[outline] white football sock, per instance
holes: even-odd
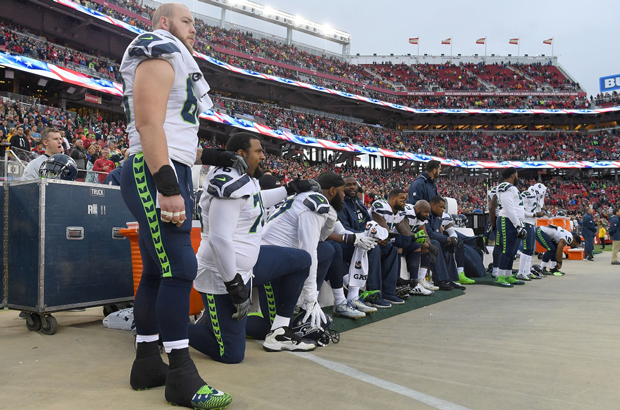
[[[352,301],[358,298],[360,288],[358,287],[353,286],[349,286],[348,291],[347,299],[348,301]]]
[[[457,272],[459,275],[459,277],[461,273],[464,273],[464,267],[457,267]]]
[[[541,268],[543,269],[547,267],[548,262],[543,261],[542,263],[541,261]]]
[[[170,353],[173,349],[184,349],[189,347],[189,339],[181,339],[183,340],[179,340],[167,342],[163,342],[164,348],[166,353]]]
[[[159,340],[159,334],[155,334],[153,335],[137,335],[136,338],[136,342],[139,343],[145,343],[154,342]]]
[[[551,260],[549,267],[550,265],[550,269],[554,269],[556,267],[557,263],[558,262],[552,261]]]
[[[343,288],[333,288],[332,290],[334,298],[334,303],[335,305],[339,305],[345,303],[347,299],[345,297]]]
[[[289,326],[290,322],[290,318],[286,318],[278,315],[276,314],[274,321],[271,327],[271,331],[281,327],[285,327]]]
[[[427,274],[428,270],[427,268],[420,267],[418,273],[418,280],[423,279],[425,279]]]

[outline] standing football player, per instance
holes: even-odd
[[[527,236],[523,241],[523,248],[520,259],[519,273],[517,275],[517,279],[526,281],[532,278],[540,279],[542,277],[531,273],[531,265],[532,257],[534,253],[536,244],[536,238],[537,218],[544,215],[542,209],[544,205],[544,200],[547,188],[542,183],[537,183],[529,188],[521,194],[523,202],[524,214],[524,225],[527,232]]]
[[[497,186],[497,199],[500,210],[496,221],[497,235],[496,246],[500,247],[501,253],[499,257],[499,265],[498,276],[494,284],[503,287],[513,287],[514,284],[523,285],[525,282],[515,279],[512,275],[512,266],[514,258],[518,249],[518,240],[526,238],[527,234],[519,214],[522,207],[522,201],[518,190],[515,185],[518,180],[518,174],[516,168],[513,167],[503,170],[502,175],[503,182]]]
[[[165,398],[169,403],[196,409],[214,409],[227,406],[232,400],[230,395],[210,387],[200,376],[189,354],[188,326],[189,296],[197,270],[196,259],[191,243],[190,235],[192,224],[185,214],[192,209],[192,189],[191,166],[196,162],[198,139],[198,113],[213,106],[207,94],[209,88],[192,56],[195,31],[193,15],[186,6],[174,3],[160,5],[153,15],[153,32],[143,33],[131,42],[124,54],[121,65],[125,112],[127,116],[130,153],[121,175],[121,191],[125,203],[139,223],[139,242],[143,265],[142,275],[135,299],[134,310],[137,335],[137,350],[130,377],[130,385],[137,390],[165,385]],[[169,360],[169,366],[162,361],[158,345],[160,334]]]

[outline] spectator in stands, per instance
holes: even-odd
[[[92,170],[98,173],[97,177],[98,183],[103,183],[108,175],[115,167],[114,163],[109,158],[109,152],[108,148],[103,148],[101,158],[97,159],[94,164]]]
[[[78,172],[77,181],[84,181],[86,177],[87,161],[88,161],[85,148],[81,139],[76,139],[74,145],[70,151],[70,155],[75,161],[78,167]]]
[[[39,171],[40,165],[53,155],[63,153],[62,140],[59,130],[54,128],[46,128],[42,135],[42,142],[45,148],[45,154],[41,155],[35,159],[29,162],[24,171],[22,178],[22,180],[32,180],[40,178]]]
[[[425,172],[422,172],[412,183],[409,189],[408,203],[415,205],[417,201],[422,199],[430,202],[430,199],[438,195],[437,187],[434,180],[440,175],[441,169],[441,163],[435,159],[430,161],[425,164]]]
[[[23,152],[27,152],[31,150],[31,146],[29,142],[24,133],[24,126],[20,125],[16,127],[16,133],[8,140],[11,144],[11,149],[18,149]]]

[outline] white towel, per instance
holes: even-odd
[[[368,260],[367,251],[356,246],[349,269],[349,286],[352,286],[361,288],[365,286],[368,275]],[[380,226],[374,221],[371,221],[366,224],[366,229],[364,232],[355,234],[375,238],[382,240],[388,238],[389,232],[384,228]]]
[[[192,82],[192,88],[197,99],[198,104],[199,114],[213,107],[213,103],[208,95],[210,88],[193,56],[191,55],[189,51],[181,41],[169,32],[164,30],[159,29],[154,31],[156,33],[164,36],[174,41],[177,46],[181,51],[182,57],[190,74],[190,78]]]

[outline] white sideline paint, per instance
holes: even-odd
[[[289,352],[291,354],[311,361],[334,371],[384,389],[410,398],[440,410],[471,410],[471,409],[446,401],[400,385],[380,379],[343,364],[321,358],[311,353]]]

